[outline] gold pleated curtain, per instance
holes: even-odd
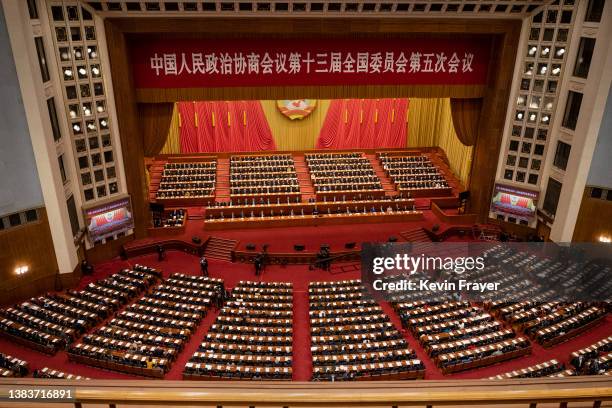
[[[161,150],[159,154],[177,154],[181,153],[180,142],[180,128],[179,124],[181,119],[178,110],[176,102],[174,106],[167,139],[165,144]]]
[[[450,98],[433,98],[431,99],[410,99],[408,118],[408,147],[421,147],[438,146],[444,150],[448,158],[452,170],[465,187],[469,184],[469,176],[472,159],[473,147],[464,145],[459,139],[456,133],[451,111]]]

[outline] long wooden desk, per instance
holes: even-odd
[[[452,195],[452,189],[450,186],[445,188],[426,188],[412,189],[398,188],[399,193],[402,195],[409,193],[411,197],[444,197]]]
[[[423,219],[423,213],[420,211],[400,211],[402,212],[384,213],[370,213],[334,214],[330,215],[326,214],[320,214],[316,216],[310,215],[304,215],[265,217],[247,217],[243,218],[206,220],[204,224],[204,229],[209,230],[244,229],[296,226],[344,225],[348,224],[361,223],[401,222],[416,221]]]
[[[384,200],[380,199],[374,200],[350,201],[332,201],[324,201],[313,203],[283,203],[282,200],[279,204],[275,203],[259,205],[238,205],[218,207],[207,207],[205,212],[206,218],[212,217],[219,218],[222,214],[224,218],[231,218],[232,212],[235,217],[240,217],[242,212],[248,217],[252,211],[257,218],[263,210],[265,215],[271,215],[272,211],[276,215],[280,215],[281,211],[288,216],[293,209],[295,216],[300,215],[303,209],[305,214],[312,214],[315,206],[320,214],[327,213],[328,209],[335,211],[339,208],[344,212],[348,206],[353,212],[355,207],[361,209],[365,206],[368,211],[373,207],[378,211],[382,205],[385,211],[390,205],[394,210],[397,204],[402,207],[414,205],[414,200],[410,199]]]

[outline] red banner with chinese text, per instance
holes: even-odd
[[[208,87],[338,85],[473,85],[486,83],[490,46],[487,40],[402,39],[359,40],[337,39],[319,39],[291,40],[279,39],[233,40],[164,39],[131,44],[131,60],[134,72],[134,81],[137,88],[185,88]]]

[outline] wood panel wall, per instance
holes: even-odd
[[[604,200],[595,198],[591,198],[591,188],[587,187],[584,191],[572,240],[574,242],[598,242],[598,237],[603,236],[612,237],[612,201]]]
[[[410,97],[433,98],[449,97],[458,98],[483,98],[483,110],[479,124],[479,137],[476,143],[469,188],[473,192],[469,210],[478,214],[482,222],[487,218],[504,123],[521,23],[513,20],[411,19],[396,18],[382,19],[325,19],[271,18],[253,19],[221,18],[191,19],[149,18],[106,19],[107,43],[113,45],[109,49],[120,131],[122,140],[128,189],[131,194],[135,215],[136,237],[145,236],[149,216],[146,205],[147,189],[144,171],[142,138],[138,133],[136,104],[171,102],[185,100],[230,100],[253,99],[266,100],[304,98],[322,99],[349,98]],[[155,37],[172,38],[271,38],[349,38],[357,40],[364,38],[445,38],[451,41],[459,35],[463,38],[488,38],[492,48],[488,83],[484,86],[447,85],[441,86],[317,86],[295,87],[252,87],[177,89],[134,89],[128,51],[128,43],[150,40]]]
[[[46,291],[55,289],[59,284],[58,268],[46,211],[43,207],[39,212],[39,221],[6,230],[0,232],[0,303],[4,304],[13,303],[39,294]],[[15,274],[15,267],[26,265],[30,268],[26,274],[20,276]],[[62,274],[66,284],[72,278],[72,274]]]

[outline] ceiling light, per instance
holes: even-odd
[[[557,50],[556,54],[557,56],[561,56],[565,53],[565,49],[563,48],[561,48]]]
[[[534,47],[530,48],[529,53],[529,55],[534,55],[536,53],[537,49],[537,47],[533,46]]]

